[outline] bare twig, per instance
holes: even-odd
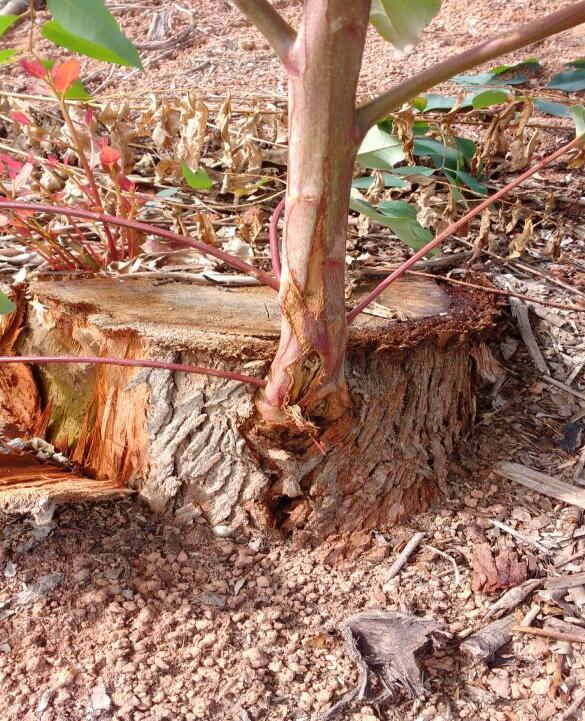
[[[554,639],[554,640],[565,641],[575,643],[585,643],[585,632],[581,634],[570,634],[547,628],[539,628],[530,626],[518,625],[512,626],[512,631],[531,635]]]
[[[576,397],[585,402],[585,394],[575,389],[568,385],[549,376],[543,376],[542,380]]]
[[[560,720],[561,721],[569,721],[574,718],[585,700],[585,692],[580,693],[566,710]]]
[[[488,207],[494,202],[504,196],[511,190],[543,168],[583,142],[583,137],[577,137],[550,155],[545,157],[529,169],[491,196],[478,205],[459,220],[447,227],[444,231],[440,233],[430,242],[414,254],[375,288],[359,303],[351,310],[347,317],[348,323],[352,321],[393,282],[427,254]],[[585,13],[585,2],[583,2],[584,9]]]
[[[528,580],[504,593],[490,608],[483,616],[483,620],[491,618],[503,611],[510,611],[520,604],[528,595],[542,585],[542,579],[528,579]]]
[[[551,555],[552,551],[539,542],[532,540],[525,535],[519,532],[510,526],[492,518],[491,522],[494,526],[506,533],[507,533],[523,543],[534,547],[542,553],[546,555]]]
[[[358,111],[359,126],[363,135],[375,123],[419,94],[452,77],[482,63],[536,42],[585,22],[585,1],[571,3],[560,11],[548,15],[540,19],[521,26],[504,36],[487,40],[472,48],[430,67],[393,87],[387,92],[361,106]]]
[[[497,473],[534,491],[556,499],[585,510],[585,491],[549,475],[540,472],[527,466],[515,463],[503,462],[494,468]]]
[[[534,335],[531,325],[527,307],[516,298],[510,298],[509,303],[514,317],[518,326],[523,341],[537,369],[546,376],[550,376],[550,371]]]
[[[455,584],[456,586],[460,586],[460,582],[461,582],[459,569],[457,563],[453,557],[437,548],[430,545],[425,546],[430,549],[437,554],[448,560],[452,565],[454,570]]]
[[[405,547],[396,559],[390,568],[387,575],[388,580],[394,578],[402,569],[406,564],[409,558],[420,544],[423,539],[425,534],[421,532],[418,532],[414,534]]]

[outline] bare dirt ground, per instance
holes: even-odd
[[[400,692],[386,701],[354,703],[339,713],[343,721],[481,719],[487,721],[561,721],[568,706],[585,692],[584,645],[516,633],[489,667],[466,656],[458,644],[466,634],[485,625],[481,618],[514,577],[539,577],[582,571],[583,529],[580,511],[517,485],[494,471],[499,461],[521,462],[579,487],[583,474],[579,413],[584,407],[582,319],[546,309],[531,321],[553,379],[571,384],[573,393],[547,382],[522,344],[517,326],[506,314],[492,346],[504,370],[496,384],[485,388],[479,403],[476,432],[453,463],[449,492],[430,511],[395,529],[383,529],[364,540],[363,551],[335,568],[326,563],[328,548],[299,549],[283,538],[262,537],[249,529],[209,528],[199,518],[157,517],[135,499],[59,507],[47,526],[13,516],[0,517],[0,720],[5,721],[128,720],[315,721],[358,682],[357,670],[339,635],[339,625],[354,613],[369,608],[396,610],[434,619],[453,637],[421,660],[428,693],[417,701]],[[285,94],[284,78],[270,51],[226,1],[186,2],[182,5],[195,11],[198,25],[191,45],[150,63],[141,77],[86,61],[83,72],[104,95],[143,95],[153,88],[179,93],[190,87],[222,98],[229,89],[237,102],[263,105]],[[373,34],[369,39],[361,88],[362,98],[450,53],[543,12],[542,3],[479,1],[469,9],[455,0],[448,0],[417,51],[403,59]],[[570,621],[573,634],[584,625],[583,586],[566,596],[538,590],[513,609],[519,623],[532,604],[537,606],[536,625],[551,619]],[[546,70],[534,83],[542,84],[567,61],[583,54],[583,29],[577,29],[513,57],[516,61],[536,53]],[[585,290],[584,239],[567,236],[562,260],[545,269],[551,275]],[[113,6],[125,30],[135,40],[144,40],[154,10],[165,2],[135,3]],[[422,542],[398,576],[388,579],[393,560],[416,531],[425,532]],[[17,72],[2,70],[2,89],[26,90],[26,80]],[[480,560],[484,543],[501,562],[496,573]],[[275,2],[292,19],[299,15],[300,3]],[[520,290],[542,292],[543,282],[526,277]],[[553,300],[573,303],[576,297],[556,287]],[[562,182],[565,171],[551,171],[549,178]],[[569,208],[578,221],[582,205]],[[494,521],[513,529],[519,537],[495,525]],[[18,27],[9,40],[24,38]],[[160,53],[151,50],[143,55],[150,60]],[[43,578],[52,590],[38,589]],[[554,1],[545,11],[564,5]]]

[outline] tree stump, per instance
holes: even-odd
[[[186,373],[82,364],[41,366],[34,369],[40,411],[45,420],[45,437],[93,477],[135,489],[159,512],[194,503],[213,526],[249,522],[294,533],[303,540],[358,533],[391,524],[426,507],[444,489],[450,455],[473,424],[478,378],[494,371],[482,338],[498,316],[493,297],[480,291],[449,287],[434,281],[407,278],[390,287],[370,315],[363,315],[351,326],[346,372],[352,404],[344,418],[323,430],[318,440],[325,453],[306,435],[266,435],[255,414],[255,388],[237,382]],[[25,324],[16,345],[16,353],[46,355],[93,355],[149,358],[210,366],[264,376],[278,344],[279,316],[276,293],[266,288],[231,289],[175,283],[158,285],[144,280],[85,279],[31,284]],[[26,377],[30,394],[30,372]]]

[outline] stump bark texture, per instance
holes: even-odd
[[[424,508],[442,491],[456,445],[472,427],[479,376],[493,374],[493,366],[482,339],[497,317],[497,308],[488,293],[449,288],[429,280],[406,279],[389,288],[375,308],[376,315],[364,315],[351,327],[346,370],[351,405],[344,417],[322,429],[317,444],[304,433],[280,435],[262,425],[255,410],[255,388],[237,382],[186,373],[91,365],[41,366],[34,370],[37,407],[28,413],[44,419],[45,437],[94,478],[136,489],[157,510],[166,511],[190,504],[199,507],[211,525],[250,523],[294,533],[303,541],[341,534],[358,534],[393,523]],[[206,286],[98,279],[31,284],[23,331],[9,342],[17,353],[46,355],[87,354],[161,359],[264,375],[277,348],[280,316],[275,292],[261,288],[229,290]],[[29,393],[32,373],[21,374]],[[0,405],[6,415],[7,398]]]

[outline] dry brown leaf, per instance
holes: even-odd
[[[476,547],[472,562],[473,572],[471,586],[474,591],[480,591],[485,594],[490,594],[497,591],[514,587],[526,580],[527,574],[527,565],[519,560],[515,553],[506,549],[500,552],[495,558],[492,553],[489,543],[482,543]]]
[[[181,183],[182,177],[181,164],[177,161],[170,158],[163,158],[156,164],[155,171],[155,176],[158,182],[170,181],[172,183]]]
[[[181,129],[181,122],[180,111],[165,102],[160,102],[156,107],[152,117],[153,128],[151,134],[152,139],[157,149],[162,150],[170,149],[173,145]]]
[[[523,213],[523,206],[519,197],[515,203],[513,207],[510,221],[506,224],[505,229],[506,234],[510,233],[515,229],[522,217]]]
[[[508,139],[505,134],[505,130],[509,127],[515,115],[517,102],[511,102],[493,119],[488,129],[486,139],[479,145],[474,158],[474,165],[481,161],[487,165],[496,157],[504,157],[508,149],[509,143]]]
[[[176,154],[179,160],[184,161],[192,171],[197,170],[205,139],[209,110],[204,102],[196,98],[194,93],[190,92],[180,103],[180,120],[181,124],[179,141]]]
[[[542,251],[543,257],[549,259],[556,261],[560,259],[562,254],[561,245],[561,239],[560,232],[556,231],[550,236],[545,245]]]
[[[195,216],[195,222],[197,233],[197,239],[209,245],[216,246],[218,245],[214,230],[207,214],[200,212]]]
[[[531,219],[527,218],[525,221],[523,231],[511,241],[508,250],[508,258],[512,259],[521,257],[529,242],[530,242],[534,239],[533,224]]]
[[[414,114],[413,107],[409,108],[393,115],[393,124],[395,132],[402,144],[407,163],[413,165],[415,164],[413,155],[414,143],[414,134],[413,130]]]
[[[366,199],[370,204],[377,205],[385,189],[384,177],[382,171],[378,170],[374,170],[372,174],[373,182],[365,194]]]
[[[223,151],[221,157],[221,162],[225,164],[229,169],[233,169],[234,166],[232,144],[229,126],[231,115],[231,97],[229,93],[225,100],[220,107],[215,122],[219,130],[222,144]]]
[[[509,153],[511,161],[511,165],[510,170],[514,171],[525,168],[529,164],[538,142],[539,136],[538,129],[535,129],[527,143],[523,136],[517,137],[510,143]]]
[[[474,262],[481,254],[481,252],[485,247],[490,234],[491,224],[491,212],[489,208],[487,208],[482,212],[479,232],[475,239],[473,244],[474,250],[473,255],[470,262]]]

